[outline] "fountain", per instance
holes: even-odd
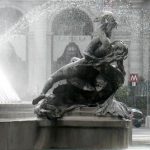
[[[128,147],[129,142],[131,137],[130,133],[130,121],[126,119],[125,120],[121,120],[116,117],[113,118],[109,116],[107,118],[103,117],[97,117],[107,113],[108,108],[105,110],[106,107],[101,107],[97,112],[97,116],[93,116],[90,111],[95,112],[95,108],[86,108],[82,107],[78,108],[72,112],[68,111],[63,118],[57,121],[52,121],[35,118],[28,118],[33,116],[33,114],[28,114],[25,120],[26,115],[19,116],[19,121],[13,122],[18,117],[10,115],[12,112],[8,115],[9,122],[1,121],[0,128],[2,135],[6,135],[7,137],[2,139],[0,143],[0,148],[4,150],[11,147],[16,150],[21,149],[35,149],[33,148],[40,149],[53,147],[66,148],[93,148],[104,147],[102,148],[111,147]],[[50,20],[54,13],[55,13],[69,7],[73,7],[78,8],[86,6],[86,7],[90,6],[95,5],[95,1],[71,1],[67,0],[63,1],[59,0],[51,0],[35,8],[28,13],[22,18],[12,27],[5,34],[0,37],[0,43],[2,44],[12,39],[16,36],[16,33],[18,33],[42,18],[47,12],[50,18]],[[0,72],[0,76],[2,74],[2,79],[6,79],[6,80],[1,80],[8,84],[6,89],[11,91],[10,92],[6,91],[6,95],[1,94],[1,102],[15,103],[13,106],[13,104],[5,106],[5,112],[11,109],[15,110],[18,109],[18,113],[24,111],[31,111],[33,106],[24,104],[20,105],[22,102],[14,90],[9,84],[7,80],[5,76]],[[15,135],[20,134],[25,139],[24,141]],[[124,135],[121,143],[119,140],[121,134]],[[120,109],[123,108],[122,104],[119,105]],[[0,109],[3,113],[4,107]],[[58,114],[58,118],[63,115]],[[3,85],[1,89],[5,89]],[[13,121],[9,118],[13,117]],[[16,103],[19,103],[18,108]],[[50,113],[50,118],[52,118]],[[111,105],[115,105],[114,103]],[[112,113],[112,109],[110,113]],[[55,117],[57,118],[55,113]],[[123,115],[121,117],[125,117]],[[106,137],[104,140],[104,136]],[[102,143],[99,142],[102,141]]]
[[[33,105],[36,105],[35,112],[38,117],[42,118],[40,132],[36,145],[35,144],[36,149],[49,148],[123,148],[127,148],[129,144],[131,136],[130,135],[130,119],[128,106],[116,100],[114,95],[119,87],[123,85],[125,76],[124,61],[127,58],[128,50],[127,46],[121,41],[110,42],[111,34],[112,30],[118,25],[112,13],[107,11],[101,16],[99,16],[93,21],[100,22],[100,26],[95,32],[95,36],[89,44],[84,52],[83,58],[73,58],[70,63],[57,70],[57,71],[50,75],[42,90],[40,95],[33,100]],[[49,124],[44,124],[44,122],[50,120]],[[116,62],[116,66],[111,64]],[[121,139],[118,138],[122,135]],[[105,134],[105,140],[103,137]]]

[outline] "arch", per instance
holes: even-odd
[[[53,20],[51,29],[54,34],[57,35],[91,35],[91,34],[93,31],[93,24],[91,19],[88,15],[87,13],[86,13],[82,10],[78,8],[69,8],[62,10],[57,14],[55,16]]]
[[[17,10],[23,14],[23,16],[26,12],[27,14],[27,10],[24,9],[15,5],[13,2],[6,2],[2,4],[1,4],[0,8],[7,8],[7,7]]]
[[[20,18],[21,20],[21,18],[23,15],[22,10],[21,12],[18,8],[9,6],[4,6],[6,7],[2,6],[4,7],[0,7],[0,34],[4,33],[6,31],[12,26],[16,23],[17,23]]]

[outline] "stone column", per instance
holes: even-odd
[[[150,31],[146,30],[144,33],[143,38],[143,69],[144,67],[143,72],[143,76],[146,80],[149,79],[149,75],[150,76],[148,71],[150,71]]]
[[[35,95],[41,92],[42,87],[46,80],[46,72],[47,68],[46,63],[47,56],[46,58],[47,52],[47,41],[46,37],[47,27],[47,16],[48,15],[44,14],[35,22],[30,25],[29,42],[28,58],[29,77],[28,75],[29,83],[29,92],[31,95]]]
[[[49,77],[52,72],[52,67],[53,63],[52,65],[53,53],[52,55],[53,51],[53,36],[54,36],[52,32],[50,33],[48,33],[47,36],[47,79]]]

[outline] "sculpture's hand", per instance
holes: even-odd
[[[32,104],[35,105],[40,101],[45,98],[45,94],[40,94],[37,98],[33,99]]]

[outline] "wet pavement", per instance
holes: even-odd
[[[146,128],[142,127],[143,128],[133,128],[132,133],[132,142],[134,145],[138,144],[138,145],[142,144],[140,145],[149,145],[150,147],[150,128]]]
[[[125,150],[150,150],[150,128],[140,127],[142,128],[133,128],[132,131],[132,146],[129,146],[129,148]]]

